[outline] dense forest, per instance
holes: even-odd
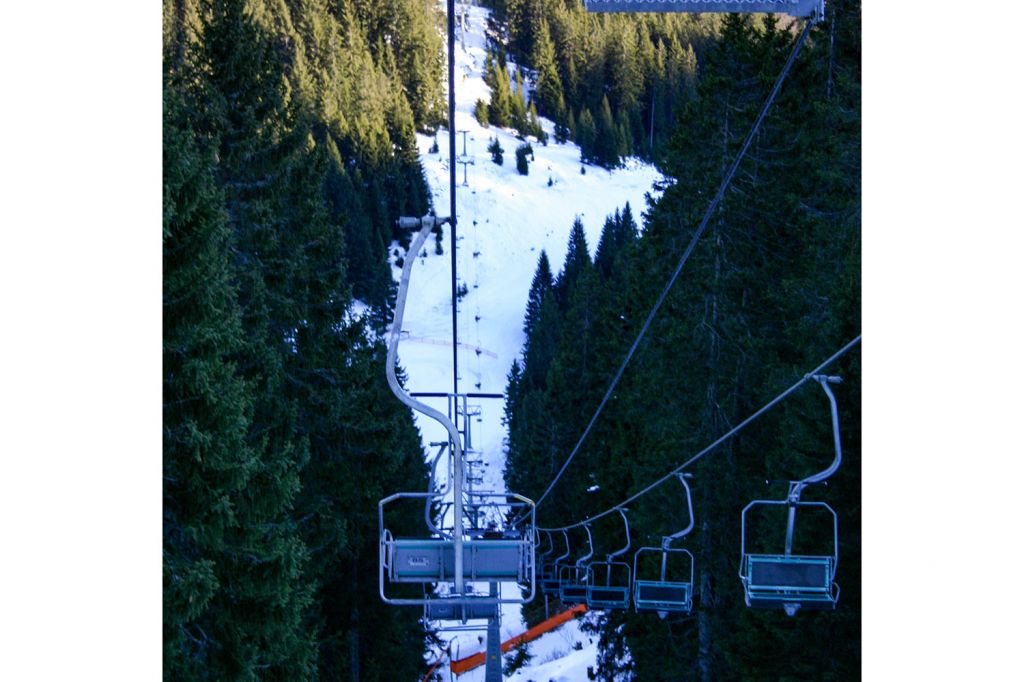
[[[542,527],[575,523],[620,502],[706,446],[854,338],[860,327],[860,15],[856,0],[830,1],[828,20],[814,29],[737,176],[582,451],[538,513]],[[593,260],[581,224],[572,227],[566,260],[557,273],[542,253],[531,290],[524,327],[527,337],[522,363],[513,365],[507,388],[508,453],[506,475],[509,488],[535,498],[545,490],[581,433],[688,241],[792,48],[794,36],[785,18],[731,15],[723,19],[718,39],[704,52],[699,80],[661,157],[667,185],[639,221],[630,205],[608,218]],[[859,679],[860,666],[860,364],[857,350],[828,370],[845,380],[837,387],[845,461],[827,487],[814,486],[804,498],[825,500],[839,512],[841,601],[836,612],[784,614],[746,609],[738,576],[740,512],[750,499],[784,499],[787,482],[823,470],[833,458],[828,402],[818,386],[807,386],[692,467],[696,528],[686,544],[696,556],[695,616],[666,621],[650,615],[613,613],[602,615],[600,679],[611,681],[628,672],[638,680]],[[652,545],[688,523],[681,487],[668,483],[630,506],[633,546]],[[623,545],[622,521],[614,514],[593,524],[597,558]],[[832,530],[798,523],[798,542],[828,553]],[[780,543],[786,523],[781,516],[766,531],[765,542]],[[585,535],[571,533],[576,557],[585,552]],[[526,611],[533,623],[544,613],[537,602]]]
[[[492,45],[495,63],[506,70],[509,59],[528,72],[531,85],[528,104],[555,122],[561,137],[574,140],[581,148],[583,161],[609,167],[617,166],[626,155],[659,161],[680,113],[694,95],[698,74],[698,61],[714,40],[721,22],[721,15],[654,13],[629,14],[587,13],[579,0],[483,0],[492,10]],[[493,87],[491,107],[508,108],[505,90]],[[519,67],[512,72],[522,80]]]
[[[169,680],[414,679],[421,669],[426,640],[415,610],[387,608],[376,594],[376,501],[389,491],[422,488],[425,472],[420,438],[408,411],[394,400],[383,379],[384,347],[378,339],[393,290],[386,254],[395,216],[426,213],[430,203],[415,144],[415,129],[430,129],[444,117],[441,17],[431,0],[246,0],[164,0],[163,372],[164,426],[164,677]],[[354,314],[355,298],[366,303],[364,316]]]

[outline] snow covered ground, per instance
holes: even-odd
[[[606,217],[629,201],[637,217],[646,207],[645,195],[661,176],[652,166],[634,162],[612,172],[590,165],[582,175],[578,146],[554,143],[552,122],[541,119],[551,139],[546,147],[532,140],[535,158],[526,177],[516,173],[514,149],[521,143],[509,130],[481,127],[472,114],[476,99],[489,100],[489,89],[484,83],[486,9],[470,7],[465,50],[456,44],[456,131],[465,131],[465,151],[474,163],[467,167],[468,186],[462,186],[463,167],[458,167],[457,210],[458,227],[457,274],[469,291],[458,304],[459,392],[503,393],[511,363],[519,356],[524,340],[522,326],[528,292],[541,250],[546,250],[555,271],[560,269],[565,257],[569,232],[576,215],[582,218],[592,256]],[[449,235],[447,225],[442,243],[443,255],[436,255],[432,238],[413,269],[404,328],[407,335],[399,347],[400,364],[406,369],[408,391],[452,391],[452,338]],[[596,637],[583,635],[573,622],[530,644],[531,663],[510,680],[586,680],[586,667],[596,665]],[[470,401],[481,408],[478,420],[472,424],[474,447],[481,452],[483,483],[476,488],[504,492],[503,401],[494,399]],[[435,138],[421,135],[417,139],[437,215],[449,213],[448,134],[443,129],[436,137],[441,153],[428,153]],[[483,632],[441,632],[461,658],[483,649]],[[525,630],[518,605],[502,608],[502,640]],[[433,421],[416,416],[425,444],[446,439],[443,429]],[[495,165],[485,147],[495,135],[504,149],[504,166]],[[465,682],[483,680],[482,668],[459,677]],[[463,153],[463,134],[457,132],[457,153]],[[507,586],[504,595],[514,597],[515,588]],[[444,399],[431,402],[444,411]],[[397,281],[401,269],[392,268]],[[397,245],[392,244],[392,263]]]

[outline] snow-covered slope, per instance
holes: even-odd
[[[510,131],[479,126],[472,113],[476,99],[490,100],[484,79],[486,9],[470,7],[464,50],[456,45],[456,130],[466,132],[465,149],[474,164],[467,167],[468,186],[461,186],[464,167],[458,167],[457,208],[458,230],[457,273],[469,291],[459,304],[459,392],[502,393],[512,361],[519,356],[524,339],[522,326],[528,292],[541,250],[546,250],[554,270],[560,269],[566,255],[568,235],[575,216],[581,217],[593,256],[605,218],[629,201],[638,216],[646,206],[644,195],[661,175],[651,166],[634,162],[613,172],[589,165],[582,175],[578,146],[553,143],[553,123],[541,119],[552,140],[545,147],[532,140],[535,158],[526,177],[516,173],[514,150],[520,143]],[[408,391],[452,391],[452,338],[449,236],[446,226],[440,257],[431,239],[413,271],[404,328],[407,335],[399,347],[400,361],[408,373]],[[595,664],[596,644],[571,623],[531,644],[532,665],[511,679],[586,680],[586,667]],[[482,413],[473,427],[474,447],[482,451],[484,483],[478,488],[504,492],[503,405],[501,400],[477,400]],[[437,135],[440,153],[428,153],[435,139],[419,135],[418,144],[438,215],[449,213],[448,136],[444,129]],[[482,649],[476,633],[442,633],[464,657]],[[502,638],[506,639],[525,630],[517,605],[503,608]],[[447,438],[440,426],[416,415],[425,444]],[[495,165],[485,147],[495,135],[506,152],[504,166]],[[468,682],[483,679],[482,668],[459,678]],[[457,133],[457,152],[463,152],[463,134]],[[585,645],[581,651],[572,649],[577,640]],[[443,399],[436,406],[444,410]]]

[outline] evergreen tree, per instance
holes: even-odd
[[[250,477],[236,507],[240,522],[229,542],[239,550],[225,559],[223,583],[231,588],[215,596],[212,606],[223,626],[210,633],[218,645],[211,650],[210,669],[223,671],[218,677],[253,678],[258,669],[276,677],[304,677],[310,675],[315,655],[313,634],[303,623],[312,587],[302,572],[309,555],[288,517],[299,487],[299,471],[308,457],[307,443],[298,430],[296,403],[278,392],[285,379],[285,360],[294,353],[294,339],[305,312],[290,286],[299,267],[290,251],[293,243],[303,243],[324,227],[318,170],[300,161],[308,131],[288,126],[298,118],[299,103],[287,100],[280,90],[285,68],[274,49],[269,30],[236,3],[214,3],[203,30],[208,73],[209,124],[219,133],[219,175],[225,188],[229,223],[236,236],[237,254],[248,266],[240,276],[242,323],[247,342],[237,356],[245,378],[253,387],[255,397],[247,444],[254,454]]]
[[[554,281],[547,253],[542,249],[531,285],[527,301],[523,330],[528,344],[536,322],[544,296],[553,291]]]
[[[620,128],[614,121],[607,96],[603,96],[601,102],[600,112],[596,125],[596,136],[594,153],[597,163],[607,168],[612,168],[618,165],[621,157],[625,152],[625,141]]]
[[[598,132],[593,118],[589,110],[584,108],[581,114],[574,137],[581,150],[581,159],[584,163],[595,162],[599,162],[597,149],[598,139]]]
[[[553,291],[551,296],[545,295],[542,299],[540,309],[533,325],[533,332],[527,342],[524,369],[524,374],[526,385],[531,388],[542,388],[546,386],[548,370],[558,345],[561,331],[561,317]]]
[[[568,306],[575,286],[581,274],[589,269],[592,264],[589,253],[585,234],[581,220],[577,216],[572,226],[568,242],[568,249],[564,265],[554,284],[554,293],[560,309],[565,310]]]
[[[615,216],[609,216],[605,221],[595,255],[594,263],[599,273],[605,280],[611,275],[619,244],[617,239],[621,218],[617,210]]]
[[[254,453],[246,442],[252,397],[249,386],[239,377],[230,357],[244,344],[230,265],[231,234],[227,226],[223,195],[213,180],[211,155],[199,150],[194,134],[180,121],[185,117],[172,93],[165,92],[163,245],[164,249],[163,436],[164,560],[163,571],[164,663],[166,679],[199,679],[216,670],[227,676],[229,670],[213,663],[214,652],[222,646],[231,618],[216,608],[231,585],[231,556],[245,548],[237,544],[244,509],[243,492],[256,466]]]
[[[616,223],[617,228],[616,235],[616,241],[619,247],[622,248],[636,241],[638,234],[638,227],[632,213],[630,203],[626,202],[622,211],[621,217]]]
[[[496,137],[493,137],[490,142],[487,149],[490,154],[494,163],[498,165],[503,165],[503,153],[504,151]]]
[[[530,132],[530,128],[528,124],[527,113],[526,95],[522,72],[517,67],[514,77],[515,91],[511,93],[510,102],[510,125],[517,130],[520,137],[524,136]]]
[[[475,104],[474,109],[474,116],[481,126],[488,127],[489,123],[489,119],[488,106],[482,99],[478,99]]]
[[[564,114],[564,97],[562,93],[562,86],[555,60],[555,48],[550,36],[550,32],[546,21],[542,20],[538,25],[537,36],[530,62],[533,68],[537,73],[533,98],[540,110],[559,121]]]
[[[527,134],[532,135],[542,144],[546,146],[548,137],[546,133],[543,129],[540,123],[535,104],[531,102],[528,108],[527,117]]]
[[[611,96],[617,111],[630,111],[639,105],[639,96],[643,89],[643,77],[641,73],[640,52],[635,24],[622,24],[613,39],[608,42],[608,53],[606,65]]]
[[[512,95],[506,70],[490,52],[487,62],[485,82],[491,87],[491,98],[488,107],[488,120],[499,127],[506,127],[512,124]]]
[[[530,147],[526,144],[522,144],[517,147],[515,152],[516,158],[516,166],[517,170],[520,175],[528,175],[529,171],[529,165],[528,156],[530,152]]]

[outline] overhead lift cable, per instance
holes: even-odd
[[[830,357],[789,387],[702,450],[656,481],[614,506],[600,513],[573,524],[559,527],[538,527],[538,530],[547,532],[566,531],[585,526],[626,506],[645,495],[686,469],[729,439],[798,389],[806,382],[813,381],[822,371],[844,355],[861,341],[861,335],[858,335]]]
[[[589,434],[612,394],[662,305],[707,227],[714,212],[721,202],[734,176],[767,115],[784,81],[791,69],[814,23],[814,20],[808,20],[748,135],[710,203],[700,223],[680,259],[672,275],[652,308],[586,428],[567,458],[545,491],[537,500],[535,509],[541,505],[565,472]]]

